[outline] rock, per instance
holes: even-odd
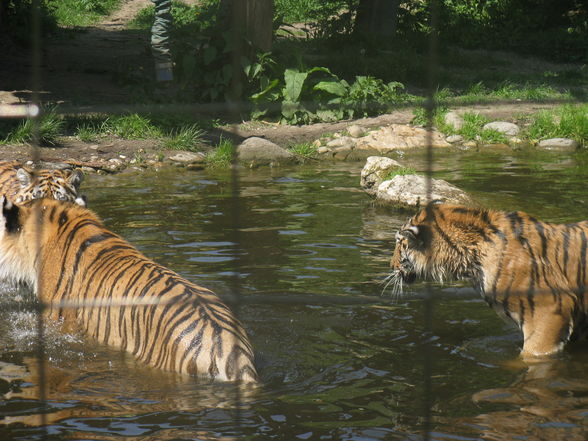
[[[332,151],[334,154],[334,158],[338,160],[345,160],[347,157],[352,151],[352,146],[345,145],[343,146],[334,148]]]
[[[461,143],[464,139],[462,135],[451,135],[446,138],[446,141],[450,143],[450,144]]]
[[[471,140],[463,143],[463,146],[467,148],[476,148],[478,145],[477,141]]]
[[[326,145],[327,147],[334,148],[345,147],[350,149],[354,147],[355,144],[353,139],[349,137],[341,137],[330,140]]]
[[[507,136],[517,136],[520,130],[516,124],[508,122],[498,121],[488,123],[483,126],[483,130],[494,130]]]
[[[365,132],[363,128],[358,125],[352,125],[347,128],[347,133],[353,138],[358,138],[363,136]]]
[[[413,207],[419,205],[423,205],[427,203],[427,180],[425,176],[413,174],[414,175],[397,175],[393,179],[384,181],[378,185],[375,194],[377,200],[392,205],[402,207]],[[474,201],[467,193],[444,180],[436,179],[432,179],[432,183],[431,200],[442,200],[443,202],[467,205],[475,205]]]
[[[331,149],[327,147],[323,146],[317,149],[317,153],[319,154],[323,154],[331,152]]]
[[[390,158],[378,156],[369,156],[361,172],[360,183],[361,187],[369,194],[375,194],[379,185],[384,181],[386,177],[391,171],[402,168],[402,165],[396,161]]]
[[[464,124],[464,120],[463,119],[460,115],[455,112],[452,111],[445,114],[444,119],[445,124],[446,124],[452,127],[457,130],[461,129],[462,128]]]
[[[543,140],[538,143],[538,148],[547,150],[562,151],[575,151],[579,147],[579,143],[573,139],[563,138],[552,138],[550,139]]]
[[[189,164],[202,163],[205,161],[205,155],[199,152],[195,152],[181,151],[169,157],[169,160],[179,163],[187,165]]]
[[[242,142],[237,148],[238,157],[240,161],[246,163],[250,166],[289,163],[295,162],[296,158],[292,153],[270,141],[257,137],[251,137]]]
[[[362,137],[357,140],[356,148],[371,148],[378,151],[381,154],[385,154],[395,150],[402,150],[426,147],[429,141],[429,137],[426,129],[406,125],[396,124],[391,125],[372,132],[366,136]],[[434,148],[450,147],[450,145],[439,131],[433,130],[431,142]]]

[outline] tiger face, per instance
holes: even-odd
[[[467,229],[455,228],[447,228],[446,218],[441,214],[439,203],[434,202],[406,222],[400,230],[395,234],[396,244],[390,264],[392,271],[391,277],[396,287],[402,287],[403,283],[412,283],[418,278],[430,279],[442,283],[448,280],[458,280],[472,278],[479,268],[479,253],[478,246],[479,238],[476,232],[479,227],[473,226]],[[468,221],[473,223],[471,219],[461,219],[456,225],[462,225]]]
[[[49,198],[61,201],[67,201],[74,202],[82,206],[86,206],[86,200],[85,196],[79,194],[79,187],[83,180],[83,174],[77,170],[73,171],[68,169],[62,170],[57,169],[53,170],[44,169],[38,170],[32,170],[28,169],[17,162],[0,162],[0,194],[5,194],[7,199],[15,203],[20,204],[34,199]]]
[[[517,325],[523,333],[524,340],[522,352],[523,357],[545,356],[559,352],[568,341],[586,337],[588,330],[588,221],[571,224],[555,224],[542,222],[523,212],[502,212],[445,204],[431,203],[408,221],[396,234],[396,246],[391,260],[389,282],[395,291],[401,291],[404,283],[410,283],[418,278],[431,279],[442,283],[450,279],[466,279],[499,314]]]

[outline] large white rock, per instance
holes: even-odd
[[[256,137],[251,137],[242,142],[237,148],[238,157],[239,161],[243,162],[250,165],[262,165],[288,163],[294,162],[296,158],[292,153],[272,142],[262,138]]]
[[[498,121],[488,123],[483,126],[483,130],[494,130],[507,136],[517,136],[520,130],[516,124],[508,122]]]
[[[427,180],[425,176],[413,174],[414,175],[397,175],[393,179],[382,182],[378,185],[375,195],[378,201],[396,206],[405,207],[412,207],[426,204],[429,200],[427,192]],[[440,200],[447,203],[452,203],[466,205],[475,205],[474,200],[466,192],[443,180],[437,179],[432,179],[431,184],[431,189],[430,200]]]
[[[573,139],[563,138],[552,138],[543,140],[538,143],[538,148],[547,150],[566,151],[575,151],[579,147],[579,143]]]
[[[464,125],[464,122],[463,118],[457,113],[452,111],[447,113],[446,113],[444,117],[444,122],[448,125],[452,127],[457,130],[461,129]]]
[[[390,158],[378,156],[371,156],[367,158],[366,163],[361,171],[360,184],[363,189],[370,194],[375,194],[380,183],[383,182],[387,175],[394,170],[402,167],[400,163]]]
[[[430,136],[426,129],[400,124],[393,124],[381,128],[357,140],[356,148],[368,148],[376,150],[383,154],[396,150],[403,150],[426,147],[429,143],[435,148],[450,147],[450,144],[446,141],[441,133],[435,130],[431,132]]]

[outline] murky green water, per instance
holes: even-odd
[[[229,175],[173,170],[88,178],[84,186],[91,205],[111,229],[125,236],[148,256],[228,298],[237,296],[241,301],[234,306],[248,330],[258,354],[263,387],[256,393],[246,395],[228,385],[207,385],[140,366],[129,357],[75,336],[61,334],[52,326],[45,330],[47,406],[39,400],[39,367],[35,349],[35,315],[20,308],[19,292],[7,286],[0,287],[0,415],[0,439],[109,439],[148,440],[172,439],[381,440],[420,440],[428,424],[433,440],[497,439],[557,439],[584,440],[588,431],[588,352],[585,345],[570,348],[560,359],[527,368],[515,362],[521,340],[518,333],[500,320],[471,289],[459,285],[431,286],[416,284],[398,300],[381,293],[396,230],[409,214],[374,206],[358,188],[360,164],[331,164],[316,167],[241,172],[241,199],[234,205]],[[471,192],[485,204],[499,209],[524,209],[547,221],[588,220],[588,169],[582,156],[460,152],[436,157],[435,174]],[[422,170],[426,168],[422,155],[401,158],[407,164]],[[431,335],[426,334],[426,292],[431,292]],[[45,413],[46,431],[40,425],[39,413]]]

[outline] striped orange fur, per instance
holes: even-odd
[[[102,343],[130,352],[139,360],[151,366],[164,370],[224,381],[254,382],[257,378],[252,348],[244,329],[226,305],[211,291],[188,281],[172,271],[147,258],[122,238],[106,228],[92,211],[74,204],[42,198],[19,206],[4,202],[0,224],[0,272],[6,277],[26,282],[34,287],[41,301],[48,305],[48,316],[54,319],[64,318],[64,324],[79,326],[90,336]]]
[[[558,224],[542,222],[523,212],[506,212],[480,209],[446,204],[431,203],[406,223],[396,235],[396,246],[391,262],[393,282],[398,286],[420,277],[443,281],[447,279],[468,279],[498,313],[513,321],[523,332],[524,340],[522,357],[550,355],[559,352],[570,339],[585,337],[588,329],[588,221],[569,224]]]
[[[83,179],[83,174],[77,170],[73,171],[68,169],[62,170],[57,169],[53,170],[43,169],[33,170],[16,161],[0,161],[0,195],[5,195],[8,200],[15,203],[22,203],[27,201],[46,197],[62,201],[68,201],[75,202],[82,206],[86,205],[85,199],[78,194],[79,187]]]

